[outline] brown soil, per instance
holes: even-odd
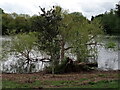
[[[92,71],[90,72],[83,72],[77,73],[61,74],[55,74],[53,78],[53,75],[49,74],[36,73],[30,74],[2,74],[2,80],[8,80],[15,81],[21,83],[28,83],[36,81],[34,80],[47,81],[45,80],[52,81],[75,81],[83,79],[87,79],[85,80],[80,84],[85,84],[86,82],[93,81],[95,82],[103,80],[116,80],[120,79],[118,77],[118,73],[120,73],[120,71]]]

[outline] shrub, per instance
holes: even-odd
[[[90,68],[93,68],[86,64],[78,64],[72,63],[68,63],[67,59],[64,59],[61,63],[61,64],[56,65],[55,68],[55,74],[67,73],[74,72],[88,71],[93,70]],[[45,69],[45,73],[52,73],[51,69],[52,71],[52,66],[47,67]],[[93,67],[94,67],[94,66],[93,65]]]
[[[106,48],[115,48],[116,46],[117,45],[113,42],[110,42],[106,44]]]
[[[74,67],[73,63],[72,66],[70,63],[69,65],[67,59],[63,59],[65,60],[62,60],[61,64],[56,65],[55,68],[55,74],[59,74],[68,72],[72,72]],[[50,67],[46,67],[45,70],[46,73],[52,73],[51,69],[52,71],[52,66],[48,66]]]

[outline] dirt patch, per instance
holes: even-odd
[[[5,80],[16,81],[22,83],[31,83],[37,80],[44,81],[71,81],[84,80],[84,81],[83,83],[88,81],[92,81],[96,82],[102,80],[116,80],[120,79],[118,77],[118,73],[120,73],[119,71],[94,71],[90,72],[83,72],[77,73],[61,74],[56,74],[53,78],[53,75],[49,74],[36,73],[30,74],[2,74],[2,79]]]

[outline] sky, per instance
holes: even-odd
[[[39,6],[44,7],[47,9],[50,9],[54,4],[54,6],[57,5],[61,6],[64,9],[69,11],[70,12],[80,12],[86,17],[89,19],[92,17],[90,16],[94,16],[107,12],[105,11],[110,11],[110,9],[115,9],[115,6],[120,0],[0,0],[0,8],[1,8],[7,13],[11,13],[15,12],[19,14],[27,14],[32,15],[37,14],[37,16],[39,11],[40,13],[40,9]]]

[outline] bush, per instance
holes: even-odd
[[[110,42],[106,44],[106,48],[108,49],[109,48],[115,48],[116,46],[117,45],[113,42]]]
[[[92,70],[90,66],[86,64],[80,64],[68,63],[67,59],[64,59],[61,63],[61,64],[56,65],[55,68],[55,74],[59,74],[66,73],[75,72],[88,71]],[[45,68],[45,73],[52,73],[52,67],[50,66]]]
[[[55,68],[55,74],[59,74],[68,72],[72,72],[73,70],[74,65],[72,64],[68,64],[68,63],[67,59],[63,59],[65,60],[62,60],[61,64],[56,65]],[[46,67],[45,70],[46,73],[52,73],[52,66],[48,66],[50,67]]]

